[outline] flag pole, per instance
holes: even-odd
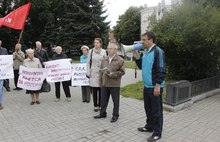
[[[20,33],[18,41],[19,44],[22,37],[23,33],[23,29]]]

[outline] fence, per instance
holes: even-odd
[[[213,77],[204,79],[196,81],[191,82],[192,86],[191,87],[191,97],[193,97],[206,92],[214,89],[219,88],[219,86],[220,76],[215,76]]]
[[[216,89],[220,87],[220,76],[215,76],[213,77],[212,77],[195,81],[191,82],[184,80],[167,84],[166,91],[166,99],[165,103],[170,105],[175,106],[188,101],[191,100],[192,97],[197,96],[203,93]]]

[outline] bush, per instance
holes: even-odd
[[[166,54],[167,69],[169,78],[177,80],[182,80],[184,79],[192,81],[213,76],[219,72],[220,50],[220,14],[219,16],[220,10],[214,7],[208,6],[204,7],[201,3],[194,3],[190,1],[185,1],[181,6],[177,7],[167,14],[157,23],[152,23],[152,30],[156,33],[158,40],[158,45],[163,48]]]

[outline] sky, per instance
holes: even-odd
[[[108,15],[107,19],[106,20],[106,21],[110,21],[111,22],[110,25],[111,27],[115,26],[119,16],[123,14],[124,14],[125,11],[131,6],[137,6],[135,7],[144,6],[146,3],[147,5],[147,7],[154,6],[158,5],[159,2],[161,2],[161,0],[104,0],[104,4],[106,9],[107,9],[106,15]],[[170,0],[165,0],[168,1]]]

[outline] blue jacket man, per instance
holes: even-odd
[[[147,116],[146,125],[143,127],[138,128],[138,131],[145,132],[153,132],[152,136],[151,136],[146,140],[151,141],[156,141],[161,138],[162,135],[163,117],[162,94],[165,81],[164,82],[165,72],[165,55],[164,51],[155,44],[156,37],[154,33],[149,31],[149,32],[144,33],[142,36],[142,40],[146,50],[144,52],[142,56],[137,52],[134,52],[134,58],[135,56],[137,66],[141,69],[142,69],[142,76],[144,83],[144,89],[143,93],[144,97],[144,104],[146,116]]]

